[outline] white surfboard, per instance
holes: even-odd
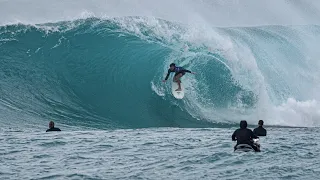
[[[182,99],[184,96],[184,90],[183,83],[181,83],[181,91],[176,91],[177,88],[178,90],[178,84],[176,82],[172,82],[172,92],[173,96],[177,99]]]

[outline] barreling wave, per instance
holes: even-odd
[[[254,124],[259,119],[268,119],[265,124],[276,125],[305,126],[319,126],[318,95],[312,94],[319,91],[319,65],[314,58],[317,54],[312,44],[318,42],[313,38],[320,30],[318,26],[287,27],[283,26],[273,26],[242,28],[221,28],[188,26],[155,18],[133,17],[107,19],[90,18],[73,21],[33,25],[17,24],[0,27],[0,38],[1,110],[3,117],[2,121],[13,121],[23,115],[30,119],[44,120],[53,119],[71,125],[101,128],[181,127],[202,127],[226,125],[236,123],[243,118]],[[161,82],[171,61],[198,73],[195,75],[185,75],[182,80],[186,88],[185,98],[181,100],[174,99],[171,94],[170,83],[165,84]]]

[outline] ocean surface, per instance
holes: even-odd
[[[316,128],[269,128],[267,137],[261,137],[260,142],[262,151],[258,153],[252,152],[233,153],[234,143],[230,142],[234,128],[148,128],[144,129],[129,129],[84,131],[71,131],[65,130],[61,132],[46,133],[42,132],[30,132],[15,130],[7,130],[1,131],[1,179],[302,179],[318,179],[320,173],[319,150],[320,130]]]
[[[163,1],[132,0],[78,1],[57,2],[46,0],[0,0],[0,143],[0,179],[219,179],[316,179],[320,174],[319,156],[320,116],[320,43],[320,1],[294,1],[277,0],[253,2],[248,0],[238,1],[202,0],[197,2],[189,0]],[[262,153],[234,153],[231,135],[242,119],[247,120],[251,128],[255,128],[259,118],[264,120],[269,135],[260,139]],[[162,83],[171,62],[197,73],[185,75],[182,79],[185,89],[185,97],[180,101],[171,96],[171,81]],[[44,133],[51,119],[63,132]]]

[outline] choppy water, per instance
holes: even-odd
[[[258,153],[250,152],[234,153],[231,138],[234,128],[200,128],[196,129],[172,128],[149,128],[147,129],[94,131],[66,131],[50,133],[38,132],[28,132],[9,130],[1,131],[1,179],[302,179],[317,179],[320,174],[319,151],[320,130],[316,128],[268,128],[268,136],[260,138],[262,152]]]

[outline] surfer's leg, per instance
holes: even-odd
[[[177,82],[178,86],[178,90],[177,88],[176,91],[181,91],[181,80],[180,79],[183,75],[183,73],[178,73],[178,74],[174,76],[174,81]]]

